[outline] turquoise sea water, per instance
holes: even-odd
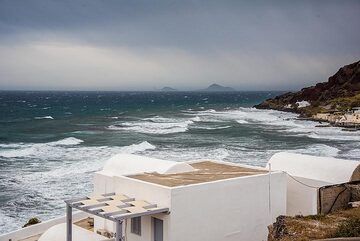
[[[101,169],[105,160],[117,153],[131,153],[178,161],[207,158],[264,166],[273,153],[287,151],[360,160],[360,137],[358,132],[345,132],[338,128],[318,128],[316,122],[297,120],[295,114],[266,110],[255,110],[252,106],[268,98],[276,96],[280,92],[242,92],[220,93],[182,92],[8,92],[2,91],[0,97],[0,234],[20,228],[30,217],[37,216],[43,220],[62,215],[64,211],[63,199],[91,192],[92,188],[91,180],[94,172]]]

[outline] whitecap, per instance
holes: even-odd
[[[36,153],[36,148],[34,147],[30,147],[21,149],[16,149],[4,150],[0,151],[0,157],[12,158],[19,157],[23,157],[32,155],[35,151]]]
[[[196,116],[190,119],[195,122],[200,122],[201,120],[202,119],[198,116]]]
[[[0,156],[7,158],[34,158],[38,160],[85,160],[91,160],[96,157],[102,159],[118,153],[135,153],[147,150],[152,150],[156,148],[155,146],[146,141],[140,143],[127,146],[116,146],[112,147],[102,146],[89,147],[85,146],[79,146],[83,141],[74,137],[70,137],[58,141],[45,143],[23,143],[3,144],[2,147],[7,149],[0,150]],[[82,173],[85,170],[81,170]]]
[[[231,128],[233,126],[217,126],[215,127],[197,127],[196,129],[213,130],[218,130]]]
[[[344,155],[343,153],[343,156],[349,159],[357,160],[360,161],[360,145],[359,147],[355,147],[351,150],[347,151]]]
[[[54,118],[51,116],[44,116],[42,117],[35,117],[34,119],[40,120],[43,119],[49,119],[53,120]]]
[[[160,149],[157,151],[152,149],[151,152],[143,152],[152,157],[158,158],[166,160],[181,161],[179,162],[186,161],[190,161],[199,159],[210,160],[224,160],[232,155],[228,149],[222,148],[197,147],[191,148],[179,148],[169,149],[165,151]]]
[[[73,137],[69,137],[58,141],[47,143],[50,145],[77,145],[83,142],[83,140]]]
[[[1,146],[7,149],[5,149],[0,151],[0,156],[8,158],[15,158],[35,156],[39,155],[43,155],[47,157],[50,155],[54,154],[55,157],[55,155],[53,152],[54,148],[63,146],[74,146],[79,144],[83,142],[84,141],[73,137],[70,137],[57,141],[45,143],[22,143],[4,144]]]
[[[245,120],[236,120],[237,123],[242,124],[248,124],[249,122]]]
[[[359,133],[342,131],[342,128],[333,127],[329,128],[317,127],[318,123],[311,121],[297,119],[298,115],[293,113],[277,111],[275,110],[261,110],[253,108],[246,108],[242,107],[234,110],[218,111],[211,110],[186,112],[187,115],[195,116],[199,116],[207,122],[222,122],[235,121],[241,124],[259,125],[262,128],[266,128],[266,126],[274,126],[273,131],[282,132],[288,135],[299,136],[304,136],[315,139],[319,139],[341,141],[360,141],[360,137]]]
[[[152,150],[156,149],[156,147],[148,142],[146,141],[145,141],[138,144],[134,144],[127,146],[121,148],[121,152],[129,153],[130,154],[138,152],[141,152],[147,150]]]
[[[313,144],[315,145],[311,145],[305,148],[292,150],[289,150],[289,152],[292,152],[304,154],[319,156],[326,156],[333,157],[337,157],[340,151],[338,148],[331,146],[323,144]]]
[[[147,134],[168,134],[184,132],[188,131],[188,126],[194,123],[192,120],[182,119],[175,119],[159,117],[153,117],[151,118],[147,118],[137,122],[125,122],[109,126],[108,128],[109,130],[128,131],[132,131]]]
[[[342,133],[338,133],[334,132],[330,134],[328,133],[324,133],[320,131],[315,131],[311,133],[306,135],[307,136],[311,138],[318,139],[336,140],[341,141],[360,141],[360,136],[358,133],[350,135],[349,134],[345,134],[345,131],[342,131]]]

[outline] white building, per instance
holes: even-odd
[[[94,193],[88,196],[73,200],[67,201],[69,214],[72,208],[81,210],[94,217],[94,231],[88,231],[85,238],[84,230],[75,225],[58,224],[44,232],[38,241],[64,241],[69,229],[73,241],[88,240],[102,240],[96,232],[105,230],[111,234],[121,234],[114,237],[118,240],[135,241],[212,241],[267,240],[267,227],[280,215],[285,214],[286,208],[286,174],[279,171],[269,173],[266,169],[222,162],[205,160],[189,162],[174,162],[145,157],[121,154],[110,159],[105,165],[102,171],[95,174],[94,183]],[[16,237],[10,235],[0,237],[0,240],[21,240],[21,236],[18,232]]]
[[[281,172],[274,172],[270,174],[264,169],[215,161],[173,162],[131,155],[117,155],[108,161],[103,170],[95,174],[94,189],[95,194],[115,192],[156,204],[160,207],[167,207],[170,212],[153,215],[145,215],[141,217],[141,235],[135,234],[131,231],[131,220],[126,220],[124,226],[124,233],[128,241],[148,240],[165,241],[234,240],[267,240],[267,227],[279,215],[285,213],[286,205],[286,175]],[[95,229],[104,229],[114,232],[115,228],[114,222],[95,217]],[[156,239],[157,227],[162,229],[163,237]],[[159,223],[158,227],[155,222]]]
[[[270,159],[266,168],[254,167],[210,160],[202,160],[187,162],[174,162],[132,155],[117,155],[107,161],[102,171],[96,173],[94,179],[94,192],[88,196],[67,200],[67,217],[52,220],[0,236],[0,241],[32,241],[36,240],[43,241],[72,241],[109,240],[104,234],[114,235],[113,240],[136,241],[242,241],[256,241],[267,240],[267,226],[274,222],[279,215],[318,214],[319,190],[325,186],[360,180],[360,162],[287,153],[277,153]],[[89,216],[94,218],[94,226],[84,225],[84,218]],[[71,211],[78,208],[80,212]]]
[[[300,154],[280,152],[272,156],[267,165],[268,168],[271,164],[271,169],[274,170],[283,171],[287,173],[287,209],[286,214],[291,216],[300,215],[311,215],[318,214],[319,208],[319,189],[325,186],[340,184],[360,180],[360,165],[359,161],[353,161],[340,159],[329,157],[320,157]]]

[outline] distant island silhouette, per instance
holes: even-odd
[[[161,91],[176,91],[178,90],[171,87],[166,86],[162,88]]]
[[[222,92],[235,91],[235,89],[232,89],[234,88],[223,86],[215,83],[213,84],[212,84],[206,88],[205,89],[201,89],[200,91],[213,92]]]
[[[207,87],[208,88],[193,90],[189,90],[192,91],[209,92],[224,92],[237,91],[234,88],[223,86],[219,84],[215,83],[212,84]],[[166,86],[162,88],[161,87],[160,91],[169,92],[182,91],[168,86]]]

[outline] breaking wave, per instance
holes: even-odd
[[[8,149],[0,152],[0,156],[6,160],[11,160],[12,166],[0,176],[2,177],[7,176],[2,184],[10,190],[14,189],[21,194],[18,198],[9,200],[0,211],[0,231],[15,230],[22,226],[24,222],[33,216],[39,216],[39,209],[35,208],[41,203],[41,208],[46,214],[40,215],[40,218],[51,218],[63,214],[63,202],[60,200],[71,198],[72,195],[77,195],[81,192],[92,190],[92,185],[93,173],[100,170],[103,166],[105,161],[112,156],[119,153],[142,153],[143,151],[156,149],[155,146],[146,141],[125,146],[120,147],[98,146],[86,146],[75,144],[81,141],[75,138],[67,138],[56,142],[42,143],[43,144],[34,143],[15,143],[1,146]],[[36,171],[26,171],[31,168],[38,170]],[[21,175],[18,174],[20,169],[22,170]]]
[[[233,126],[216,126],[214,127],[197,127],[196,129],[213,130],[218,130],[231,128]]]
[[[238,122],[240,124],[248,124],[249,122],[245,120],[236,120],[236,122]]]
[[[132,131],[147,134],[167,134],[185,132],[188,130],[188,126],[194,123],[192,120],[175,119],[159,117],[155,117],[151,118],[147,118],[141,121],[135,122],[125,122],[117,124],[111,125],[107,128],[111,130],[115,130]]]
[[[58,141],[47,143],[50,145],[65,145],[63,146],[72,145],[77,145],[83,142],[83,140],[75,138],[76,137],[69,137]]]
[[[329,146],[324,144],[315,144],[305,148],[301,149],[291,150],[288,152],[293,152],[303,154],[313,155],[318,156],[322,156],[337,157],[340,151],[338,148]]]
[[[49,119],[53,120],[54,118],[51,116],[44,116],[42,117],[35,117],[34,119],[40,120],[43,119]]]
[[[0,157],[11,158],[34,158],[42,160],[71,160],[92,159],[95,157],[102,159],[105,157],[109,157],[118,153],[134,153],[156,148],[155,146],[146,141],[140,143],[127,146],[114,146],[110,147],[106,146],[98,146],[94,147],[88,146],[77,146],[84,141],[73,137],[69,137],[58,141],[45,143],[23,143],[3,144],[0,146],[4,149],[0,151]]]
[[[272,110],[261,110],[253,108],[248,108],[242,107],[235,110],[216,111],[212,110],[197,111],[189,110],[185,112],[188,115],[199,117],[207,122],[222,122],[226,123],[230,121],[234,121],[240,124],[244,124],[255,125],[263,129],[268,129],[269,126],[273,131],[280,132],[287,135],[299,136],[303,136],[314,139],[332,140],[339,141],[360,141],[360,136],[358,132],[348,132],[344,131],[340,128],[334,127],[317,127],[318,123],[311,121],[298,119],[297,114]]]

